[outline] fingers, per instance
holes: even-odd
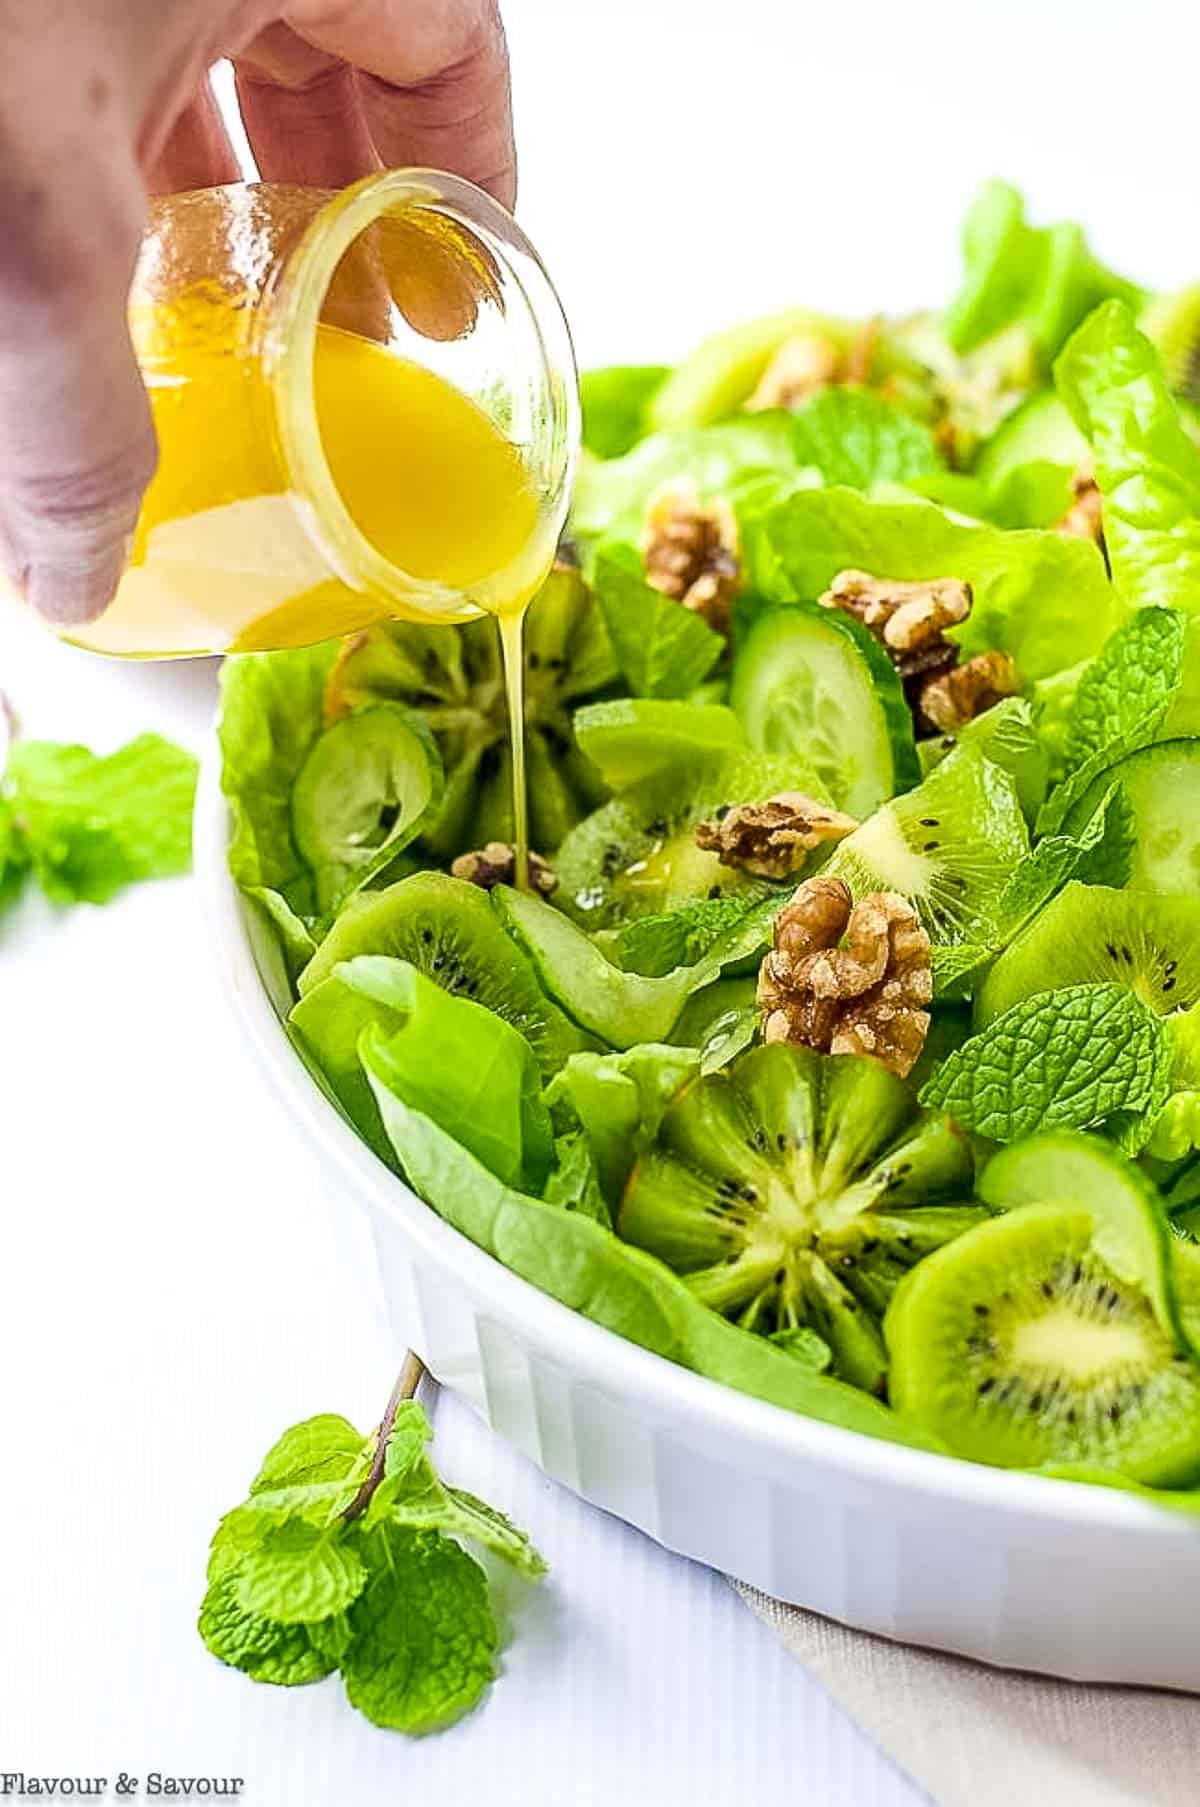
[[[206,80],[196,97],[178,116],[165,143],[146,172],[147,187],[152,195],[213,186],[238,181],[240,171],[210,86]]]
[[[8,163],[0,176],[0,216],[7,222],[0,250],[0,553],[18,586],[41,614],[60,624],[80,623],[102,612],[116,590],[145,485],[155,466],[155,445],[149,410],[129,339],[124,306],[140,235],[143,199],[131,153],[125,160],[97,158],[89,170],[67,157],[26,163],[24,175]]]
[[[469,178],[510,206],[515,198],[516,172],[507,51],[495,0],[335,0],[296,0],[288,14],[297,31],[311,44],[356,66],[362,107],[377,154],[386,166],[423,165],[445,168]]]
[[[235,61],[238,100],[250,143],[263,179],[325,187],[343,187],[380,166],[365,120],[354,72],[337,58],[300,39],[284,25],[274,25],[258,37]]]

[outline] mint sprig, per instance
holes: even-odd
[[[52,901],[104,903],[131,882],[185,873],[191,863],[191,820],[198,767],[194,755],[157,735],[145,733],[108,756],[99,757],[83,746],[15,739],[0,777],[0,905],[14,900],[31,874]]]
[[[1004,1144],[1053,1127],[1091,1128],[1119,1116],[1123,1144],[1143,1142],[1168,1095],[1173,1057],[1172,1044],[1159,1018],[1122,986],[1084,984],[1050,990],[1022,999],[951,1053],[924,1086],[919,1097],[923,1106],[948,1113],[962,1128]]]
[[[535,1579],[546,1567],[524,1533],[495,1508],[440,1481],[427,1454],[431,1426],[414,1395],[424,1368],[409,1355],[377,1431],[364,1438],[346,1419],[330,1414],[292,1426],[268,1452],[244,1502],[223,1517],[211,1542],[208,1581],[197,1628],[212,1654],[258,1681],[301,1686],[340,1670],[351,1702],[376,1724],[416,1735],[439,1728],[473,1708],[494,1676],[498,1635],[485,1572],[456,1539],[468,1539]]]
[[[1165,607],[1142,609],[1114,633],[1080,679],[1067,725],[1064,751],[1068,770],[1044,805],[1037,824],[1039,833],[1054,833],[1095,780],[1118,761],[1156,740],[1173,706],[1183,696],[1187,671],[1188,644],[1185,617]]]

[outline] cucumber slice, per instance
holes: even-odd
[[[1134,890],[1200,894],[1200,739],[1180,739],[1163,742],[1140,750],[1100,775],[1067,817],[1067,832],[1076,832],[1088,820],[1111,782],[1119,781],[1132,813],[1135,846],[1128,888]]]
[[[625,698],[588,705],[576,711],[572,725],[578,746],[597,768],[605,784],[612,790],[622,790],[639,781],[678,766],[694,766],[697,762],[744,746],[741,726],[732,710],[722,705],[644,698]]]
[[[1185,1485],[1200,1473],[1200,1370],[1181,1336],[1175,1267],[1166,1219],[1152,1185],[1113,1146],[1100,1140],[1061,1132],[1031,1139],[999,1154],[985,1170],[980,1190],[987,1201],[1005,1213],[934,1252],[900,1283],[885,1321],[892,1405],[964,1456],[1007,1468],[1085,1462],[1151,1485]]]
[[[1045,1132],[1003,1149],[987,1163],[976,1188],[983,1200],[1001,1212],[1032,1204],[1068,1206],[1087,1211],[1093,1217],[1092,1246],[1115,1274],[1144,1292],[1166,1336],[1182,1342],[1182,1331],[1172,1269],[1167,1258],[1170,1236],[1167,1220],[1154,1186],[1138,1167],[1107,1141],[1066,1130]]]
[[[596,945],[559,910],[532,895],[499,885],[492,891],[492,903],[506,929],[533,964],[546,991],[580,1024],[618,1050],[641,1043],[666,1041],[690,995],[718,976],[720,967],[710,959],[656,978],[623,971],[611,963]]]
[[[836,806],[860,820],[919,778],[911,717],[896,670],[868,631],[844,614],[806,603],[771,609],[756,621],[735,660],[730,701],[750,744],[766,752],[801,755],[812,763]]]
[[[385,871],[435,811],[443,793],[443,767],[437,745],[423,718],[417,712],[389,702],[362,709],[336,722],[317,737],[295,780],[291,800],[292,834],[298,849],[315,874],[318,909],[329,911],[349,893]]]

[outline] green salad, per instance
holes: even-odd
[[[389,623],[337,644],[226,661],[221,732],[233,872],[274,950],[268,983],[311,1075],[377,1155],[444,1219],[516,1274],[621,1336],[746,1395],[864,1434],[982,1462],[1144,1490],[1182,1507],[1200,1499],[1200,290],[1155,295],[1100,265],[1075,225],[1032,226],[1015,191],[993,183],[969,212],[961,290],[940,312],[849,320],[799,308],[720,332],[677,367],[608,368],[583,377],[585,452],[561,559],[528,614],[525,651],[532,862],[519,886],[502,672],[494,621],[438,629]]]

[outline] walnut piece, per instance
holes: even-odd
[[[891,652],[905,653],[921,648],[942,636],[946,628],[963,622],[972,608],[972,592],[969,583],[950,577],[913,582],[876,578],[862,571],[846,570],[837,575],[830,587],[819,599],[822,606],[842,609],[858,618]]]
[[[835,1054],[848,1053],[877,1059],[900,1077],[906,1077],[918,1060],[929,1025],[932,977],[930,941],[909,901],[892,892],[874,892],[853,903],[849,888],[840,879],[820,875],[803,882],[775,921],[774,946],[761,963],[757,989],[765,1042],[784,1041]]]
[[[990,650],[925,681],[920,693],[920,711],[936,731],[951,734],[1003,699],[1017,694],[1020,687],[1015,664],[1009,654]]]
[[[768,363],[755,389],[743,405],[746,411],[763,411],[771,409],[794,409],[815,393],[843,380],[844,359],[834,340],[816,332],[804,332],[783,342]]]
[[[1102,494],[1094,476],[1082,469],[1072,479],[1073,504],[1054,528],[1061,535],[1089,539],[1103,548],[1104,542]]]
[[[453,876],[489,891],[498,884],[513,886],[516,881],[516,854],[512,845],[492,840],[481,849],[462,854],[452,862],[451,871]],[[529,879],[531,887],[542,896],[549,896],[557,887],[557,875],[542,857],[531,851],[529,855]]]
[[[641,542],[647,583],[699,615],[718,633],[728,634],[732,601],[740,585],[739,537],[736,518],[729,503],[721,497],[702,504],[694,482],[684,479],[663,484],[650,498]]]
[[[800,870],[812,850],[822,844],[843,839],[859,826],[854,818],[820,804],[801,792],[782,792],[760,803],[739,805],[696,825],[695,840],[700,849],[717,853],[721,863],[767,879],[784,879]]]

